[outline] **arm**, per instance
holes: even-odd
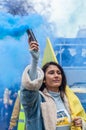
[[[30,68],[29,73],[31,80],[33,80],[37,78],[37,67],[39,56],[39,48],[38,43],[34,41],[35,42],[31,42],[29,43],[30,47],[30,51],[32,58],[32,63]]]
[[[34,41],[33,41],[29,43],[30,47],[30,52],[32,57],[32,61],[30,66],[29,64],[25,69],[22,76],[22,86],[23,90],[24,88],[30,90],[39,90],[39,89],[41,86],[44,75],[42,70],[38,67],[37,68],[39,57],[39,50],[38,43]]]
[[[34,112],[36,112],[37,108],[37,104],[38,104],[40,99],[39,98],[39,91],[38,91],[41,86],[43,79],[44,75],[42,70],[41,69],[37,67],[39,57],[39,53],[38,49],[39,50],[37,42],[31,42],[30,45],[30,50],[32,58],[32,62],[31,65],[27,66],[24,71],[22,77],[21,92],[21,101],[25,111],[26,118],[27,118],[31,117],[30,118],[34,116]]]

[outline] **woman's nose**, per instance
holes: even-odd
[[[58,73],[55,73],[55,77],[58,77]]]

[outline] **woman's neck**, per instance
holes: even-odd
[[[48,91],[55,92],[59,92],[59,89],[55,88],[51,88],[49,89],[48,90]]]

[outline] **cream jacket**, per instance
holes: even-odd
[[[46,102],[41,102],[41,109],[44,122],[45,129],[48,130],[56,130],[56,124],[57,118],[56,114],[57,108],[56,110],[56,105],[53,99],[47,91],[46,89],[42,92],[39,93],[44,97],[44,100],[45,98]],[[22,80],[22,87],[26,89],[27,91],[30,90],[38,90],[40,87],[42,83],[44,75],[41,69],[39,67],[38,70],[38,78],[32,81],[30,79],[28,72],[30,68],[30,66],[27,66],[24,72],[23,71]],[[64,97],[64,104],[66,108],[70,115],[72,114],[71,109],[69,103],[69,99],[68,101],[66,94]],[[86,123],[83,119],[82,122],[82,130],[86,130]],[[71,128],[71,130],[81,130],[81,129],[80,127],[76,127],[72,125]]]

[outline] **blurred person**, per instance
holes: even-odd
[[[3,116],[4,118],[3,119],[5,130],[8,130],[10,120],[13,108],[16,98],[17,94],[13,89],[14,88],[8,88],[10,89],[6,88],[5,89],[3,97]]]

